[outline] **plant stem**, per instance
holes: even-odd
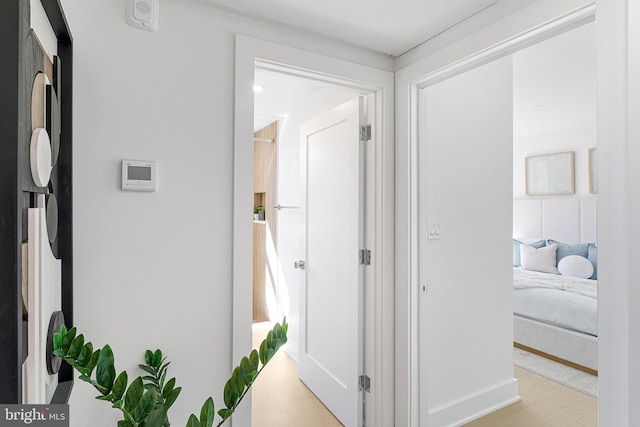
[[[263,365],[258,371],[257,375],[251,383],[252,384],[246,385],[245,389],[238,399],[238,400],[235,405],[231,408],[230,409],[232,409],[231,415],[232,414],[236,411],[234,410],[239,406],[241,402],[248,392],[250,388],[257,379],[260,374],[265,367],[267,365]],[[222,420],[218,423],[216,427],[220,427],[226,420],[230,418],[230,414],[228,417]]]

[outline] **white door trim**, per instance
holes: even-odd
[[[252,297],[252,257],[246,255],[252,253],[252,225],[249,213],[252,206],[253,178],[253,82],[254,70],[257,63],[262,67],[273,67],[290,74],[308,77],[331,84],[338,84],[356,89],[363,94],[373,93],[375,97],[375,178],[375,248],[370,248],[378,261],[375,266],[374,315],[369,320],[373,332],[374,358],[371,374],[373,381],[368,426],[391,427],[394,421],[394,240],[394,104],[394,73],[237,34],[236,43],[234,152],[233,298],[232,363],[236,363],[251,351]],[[234,413],[233,422],[238,426],[251,426],[251,405],[243,405]]]
[[[421,397],[419,380],[421,369],[419,348],[420,302],[419,260],[418,195],[418,94],[421,89],[445,80],[534,44],[595,20],[595,4],[593,2],[526,29],[516,35],[510,36],[491,46],[453,60],[446,61],[439,67],[433,65],[436,61],[421,61],[396,72],[396,101],[397,123],[406,125],[397,127],[396,141],[396,207],[396,276],[395,281],[398,285],[396,293],[396,356],[395,373],[396,425],[411,427],[421,427],[420,406],[426,397]]]

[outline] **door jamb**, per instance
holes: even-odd
[[[252,90],[254,71],[257,61],[263,67],[271,67],[282,72],[310,78],[330,84],[337,84],[355,89],[364,93],[374,93],[376,100],[374,137],[376,137],[374,186],[376,186],[375,221],[376,238],[373,252],[376,259],[374,274],[375,279],[374,304],[375,317],[370,319],[375,350],[373,355],[374,361],[370,376],[374,379],[370,406],[374,412],[369,418],[371,426],[392,426],[394,421],[394,344],[394,238],[394,135],[394,78],[393,73],[237,34],[236,44],[234,150],[233,256],[232,364],[251,351],[252,296],[251,287],[251,258],[245,255],[251,253],[252,233],[249,211],[252,205],[253,165],[253,145],[246,141],[252,141],[253,127],[253,94]],[[237,410],[232,421],[241,426],[251,426],[251,407],[247,404]]]

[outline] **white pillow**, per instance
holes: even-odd
[[[520,245],[521,257],[521,264],[523,269],[544,272],[554,274],[560,274],[556,266],[556,257],[557,245],[555,244],[539,248],[535,248],[529,245],[522,244]]]
[[[586,258],[579,255],[570,255],[562,258],[557,265],[560,274],[572,277],[588,279],[593,275],[594,269],[593,264]]]

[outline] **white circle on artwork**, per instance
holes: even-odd
[[[51,146],[49,136],[47,132],[44,128],[38,128],[32,133],[30,148],[30,162],[32,178],[38,187],[46,187],[49,182],[52,169],[51,162]]]

